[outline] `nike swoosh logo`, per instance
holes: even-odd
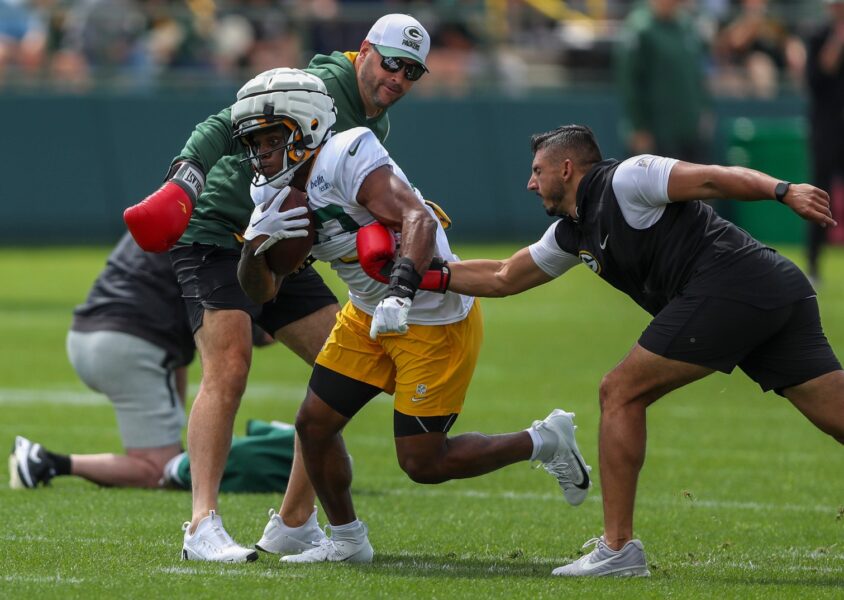
[[[583,476],[583,481],[579,484],[575,484],[576,487],[580,489],[585,490],[589,488],[590,481],[589,474],[585,466],[577,455],[577,454],[572,453],[580,469]]]
[[[37,454],[39,449],[40,449],[38,444],[36,444],[31,446],[29,453],[29,459],[33,462],[38,464],[43,461],[39,458]]]
[[[271,215],[264,215],[264,216],[255,221],[251,223],[250,224],[251,227],[255,227],[256,226],[264,220],[270,216]]]
[[[608,558],[597,562],[592,562],[585,564],[580,565],[584,571],[593,571],[598,569],[605,564],[613,560],[616,556],[612,556]]]
[[[604,239],[602,243],[599,244],[600,247],[603,251],[606,247],[609,235],[607,234]]]
[[[360,145],[362,140],[359,139],[355,145],[349,150],[348,154],[351,156],[355,156],[356,153]]]
[[[186,214],[188,213],[186,205],[181,201],[178,201],[176,202],[180,205],[182,210],[184,214]]]

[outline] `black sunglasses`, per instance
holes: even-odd
[[[421,78],[425,71],[424,67],[417,63],[413,63],[394,57],[389,57],[381,55],[381,68],[388,72],[394,73],[403,68],[405,76],[408,81],[415,81]]]

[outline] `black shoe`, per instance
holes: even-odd
[[[12,489],[34,488],[40,483],[47,485],[56,474],[55,466],[42,446],[22,436],[16,436],[9,460],[10,485]]]

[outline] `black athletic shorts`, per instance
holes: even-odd
[[[190,245],[178,245],[169,252],[174,270],[182,289],[192,329],[194,333],[202,326],[204,310],[241,310],[249,314],[258,325],[272,336],[280,328],[339,301],[311,266],[293,276],[285,277],[275,298],[261,306],[251,301],[241,287],[237,277],[237,267],[240,256],[240,250],[195,243]]]
[[[356,380],[319,364],[315,364],[309,383],[310,390],[334,410],[348,419],[352,419],[365,405],[384,390],[370,384]],[[455,413],[442,416],[411,416],[394,410],[394,437],[398,438],[434,432],[448,433],[459,415]]]
[[[803,383],[826,373],[841,369],[841,365],[835,356],[823,332],[816,297],[808,297],[781,308],[763,309],[742,302],[714,297],[696,296],[678,296],[658,313],[640,337],[639,344],[646,349],[666,358],[694,364],[729,373],[737,366],[766,391],[773,390],[781,394],[782,389]]]

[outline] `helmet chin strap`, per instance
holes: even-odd
[[[278,176],[270,179],[267,184],[276,189],[282,189],[288,186],[292,180],[297,170],[308,161],[302,161]]]
[[[322,149],[323,145],[321,143],[305,160],[301,161],[278,177],[269,181],[269,185],[277,189],[282,189],[288,186],[292,180],[297,170],[305,164],[315,161]]]

